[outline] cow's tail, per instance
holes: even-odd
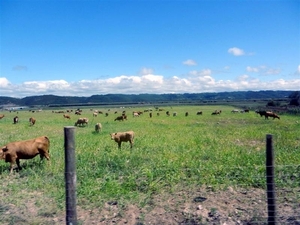
[[[48,144],[48,153],[50,149],[50,139],[46,136],[43,137],[47,140]]]

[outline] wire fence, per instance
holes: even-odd
[[[288,189],[282,188],[276,190],[275,183],[276,175],[274,161],[274,152],[273,148],[272,135],[268,134],[266,137],[266,191],[251,189],[243,189],[240,187],[237,191],[230,187],[227,191],[220,193],[209,190],[208,186],[206,190],[198,191],[202,195],[194,197],[186,195],[184,199],[189,199],[193,198],[193,203],[187,205],[183,203],[182,216],[181,220],[171,219],[165,223],[190,224],[250,224],[266,224],[270,225],[281,224],[300,224],[300,189]],[[76,192],[73,191],[71,196],[69,189],[74,190],[75,183],[70,181],[76,176],[76,171],[70,171],[67,167],[75,169],[75,165],[69,165],[75,163],[75,149],[69,146],[74,146],[73,128],[65,128],[65,148],[69,150],[65,157],[70,157],[70,161],[66,160],[66,190],[67,194],[66,203],[66,225],[77,224],[76,201]],[[213,199],[210,204],[208,209],[204,207],[205,201]],[[148,221],[149,224],[155,224],[162,221]],[[133,224],[143,224],[143,222],[135,221]],[[72,178],[68,178],[68,172]],[[191,193],[194,193],[194,189]],[[117,203],[111,204],[116,205]]]
[[[258,166],[245,165],[244,167],[235,167],[228,165],[223,165],[232,169],[237,173],[232,173],[216,175],[216,179],[222,181],[229,180],[223,188],[216,189],[213,185],[199,185],[181,186],[175,188],[171,187],[166,192],[151,196],[151,200],[144,203],[140,202],[139,206],[135,205],[125,205],[118,199],[107,202],[102,206],[87,208],[83,206],[81,198],[79,204],[76,194],[76,171],[74,127],[65,127],[65,146],[65,197],[65,205],[59,209],[51,208],[51,200],[43,200],[34,203],[29,200],[38,194],[25,190],[19,196],[27,196],[27,200],[23,206],[17,208],[18,197],[13,197],[14,201],[8,205],[0,203],[0,224],[7,225],[28,225],[32,224],[55,225],[65,224],[69,225],[84,224],[109,224],[144,225],[148,224],[173,225],[202,225],[206,224],[227,225],[262,225],[283,224],[300,225],[300,165],[274,165],[275,159],[272,142],[272,135],[266,135],[266,165]],[[242,183],[243,178],[239,172],[240,169],[245,170],[265,171],[265,175],[259,172],[254,176],[244,178],[260,181],[265,180],[264,184],[260,183],[251,187]],[[2,186],[1,198],[11,198],[8,188]],[[183,172],[187,174],[194,169],[188,168]],[[164,173],[164,168],[154,168]],[[198,180],[195,174],[190,179]],[[12,182],[9,177],[4,182]],[[34,209],[39,205],[39,211]]]

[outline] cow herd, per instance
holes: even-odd
[[[10,172],[12,172],[15,164],[17,165],[17,169],[21,169],[20,163],[20,159],[31,159],[40,154],[41,161],[45,157],[48,161],[50,158],[49,152],[50,144],[50,139],[46,136],[42,136],[29,140],[12,142],[5,145],[0,148],[0,159],[2,159],[6,162],[10,163]],[[115,132],[110,134],[111,140],[114,140],[118,145],[118,147],[120,150],[122,142],[130,142],[130,148],[132,148],[134,143],[134,137],[135,133],[131,130],[132,131],[120,132]],[[270,111],[260,110],[256,110],[255,113],[266,119],[270,117],[274,119],[281,119],[276,113]],[[80,117],[75,122],[74,126],[84,127],[89,124],[89,119],[85,117]],[[114,121],[122,121],[127,120],[127,116],[125,111],[123,111],[122,115],[115,117]],[[102,126],[100,122],[96,123],[94,128],[96,133],[100,133],[102,130]],[[141,110],[132,112],[133,117],[140,117],[143,113]],[[35,117],[29,117],[29,125],[31,126],[35,125],[36,121]],[[249,110],[241,110],[235,109],[230,112],[235,113],[239,113],[249,112]],[[216,110],[211,113],[211,115],[221,115],[222,110]],[[16,115],[13,119],[13,123],[16,124],[19,122],[19,117]],[[71,119],[69,114],[63,114],[63,117],[69,120]],[[93,111],[93,117],[97,117],[99,111]],[[195,115],[203,115],[203,111],[197,111]],[[82,111],[76,110],[75,113],[77,115],[81,115]],[[152,111],[144,111],[149,113],[150,118],[152,118]],[[190,116],[189,112],[184,112],[185,117]],[[0,114],[0,120],[6,116],[4,114]],[[166,115],[169,116],[172,114],[168,111],[165,111]],[[176,111],[172,113],[174,117],[178,115]],[[160,116],[159,112],[156,112],[157,116]],[[105,116],[109,116],[106,113]]]

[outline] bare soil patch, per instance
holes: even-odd
[[[85,209],[77,205],[77,214],[78,224],[96,224],[103,225],[108,224],[141,225],[151,224],[160,225],[191,225],[214,224],[230,225],[239,224],[267,224],[267,206],[265,190],[252,188],[250,189],[234,188],[230,187],[225,190],[220,191],[216,191],[209,187],[202,187],[192,191],[180,190],[173,193],[164,193],[153,197],[147,205],[141,208],[135,205],[120,206],[117,201],[107,202],[102,208],[90,209]],[[58,209],[54,201],[48,198],[44,197],[42,193],[24,191],[16,201],[6,202],[11,196],[5,192],[0,192],[0,220],[3,225],[25,225],[43,224],[48,225],[65,224],[66,217],[64,210]],[[300,205],[299,201],[300,189],[292,190],[283,189],[277,191],[277,220],[278,224],[300,224]]]

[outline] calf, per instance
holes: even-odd
[[[34,117],[30,117],[29,120],[30,126],[32,126],[36,123],[36,119]]]
[[[44,157],[48,160],[50,159],[49,152],[50,142],[48,137],[46,136],[42,136],[37,138],[23,141],[18,141],[9,143],[4,146],[0,148],[0,159],[2,159],[10,163],[10,173],[12,173],[14,165],[17,164],[18,169],[20,170],[21,168],[20,163],[20,159],[31,159],[35,157],[35,156],[39,154],[41,161]]]
[[[134,132],[132,131],[128,131],[126,132],[121,132],[111,133],[110,135],[112,140],[113,140],[118,143],[119,150],[121,147],[121,143],[124,142],[130,142],[131,149],[133,147],[134,139]]]
[[[78,118],[79,119],[76,121],[74,126],[80,125],[78,126],[84,125],[88,125],[88,118]]]
[[[99,133],[102,129],[102,127],[101,123],[96,123],[95,128],[95,132]]]

